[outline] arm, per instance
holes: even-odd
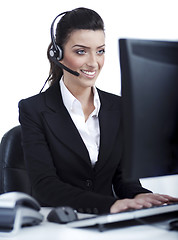
[[[167,203],[173,202],[177,202],[178,198],[175,198],[167,195],[159,194],[155,194],[148,190],[142,187],[139,180],[135,181],[127,181],[123,179],[122,174],[122,168],[121,163],[120,163],[115,173],[113,180],[113,187],[115,192],[119,199],[111,206],[110,211],[111,213],[115,213],[125,211],[131,209],[135,209],[148,208],[154,206],[158,206]],[[122,144],[122,140],[121,140],[115,145],[117,146],[121,146]],[[120,134],[120,138],[122,138],[122,134]],[[122,130],[121,128],[120,133]]]
[[[131,209],[137,209],[148,208],[153,206],[157,206],[174,202],[178,202],[178,198],[173,197],[168,195],[160,194],[156,194],[142,187],[139,180],[137,181],[124,181],[122,177],[122,175],[121,166],[118,166],[118,167],[115,174],[113,182],[113,186],[116,194],[119,196],[119,200],[115,201],[115,203],[111,206],[110,211],[111,213],[115,213],[125,211]]]

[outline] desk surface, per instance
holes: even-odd
[[[146,225],[138,224],[132,226],[118,227],[105,228],[107,229],[101,233],[97,227],[87,228],[83,228],[77,229],[68,227],[64,225],[52,223],[46,221],[46,217],[50,209],[48,208],[43,208],[41,210],[45,217],[44,221],[40,225],[31,227],[26,227],[20,230],[18,234],[14,236],[9,237],[0,237],[0,240],[59,240],[70,240],[68,239],[77,240],[120,240],[118,239],[127,240],[148,240],[152,239],[163,240],[178,240],[178,232],[174,231],[167,231],[167,221],[158,224]]]
[[[52,223],[46,221],[46,217],[51,209],[49,208],[42,208],[41,212],[45,217],[43,222],[39,226],[28,227],[21,229],[17,235],[12,237],[0,237],[0,240],[71,240],[114,240],[148,240],[152,239],[161,240],[178,240],[178,231],[167,231],[168,221],[165,221],[157,224],[147,225],[138,224],[130,226],[121,227],[108,228],[103,232],[99,232],[98,227],[90,228],[82,228],[78,229],[70,228],[64,225]],[[163,189],[165,194],[169,194],[174,196],[178,196],[177,187],[178,179],[178,175],[173,177],[170,176],[162,178],[150,179],[144,179],[142,184],[154,192],[159,192],[159,189],[163,194]],[[164,188],[160,190],[160,186],[164,186],[168,185],[166,189]],[[170,187],[174,190],[173,192]]]

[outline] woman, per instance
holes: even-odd
[[[101,91],[95,87],[95,83],[104,63],[105,42],[104,25],[100,16],[92,10],[84,8],[78,8],[64,14],[57,26],[55,42],[51,44],[48,50],[48,56],[51,64],[50,77],[51,86],[44,92],[20,102],[19,105],[20,120],[22,131],[24,153],[27,167],[35,196],[42,206],[57,206],[68,205],[80,212],[95,213],[113,213],[123,211],[129,209],[138,209],[155,205],[160,205],[177,199],[164,195],[154,194],[143,188],[138,181],[134,182],[125,182],[122,178],[121,162],[122,150],[122,131],[120,107],[121,105],[121,97]],[[63,56],[54,61],[55,49],[58,45],[63,52]],[[79,76],[70,73],[62,67],[65,66],[77,72]]]

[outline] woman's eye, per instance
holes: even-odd
[[[79,50],[75,52],[80,55],[84,55],[86,52],[83,50]]]
[[[98,51],[97,54],[101,55],[105,53],[105,49],[102,49]]]

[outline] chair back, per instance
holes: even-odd
[[[1,141],[0,148],[0,194],[7,192],[16,191],[24,192],[30,195],[32,195],[30,182],[28,176],[25,165],[23,151],[21,143],[21,126],[17,126],[6,132]]]

